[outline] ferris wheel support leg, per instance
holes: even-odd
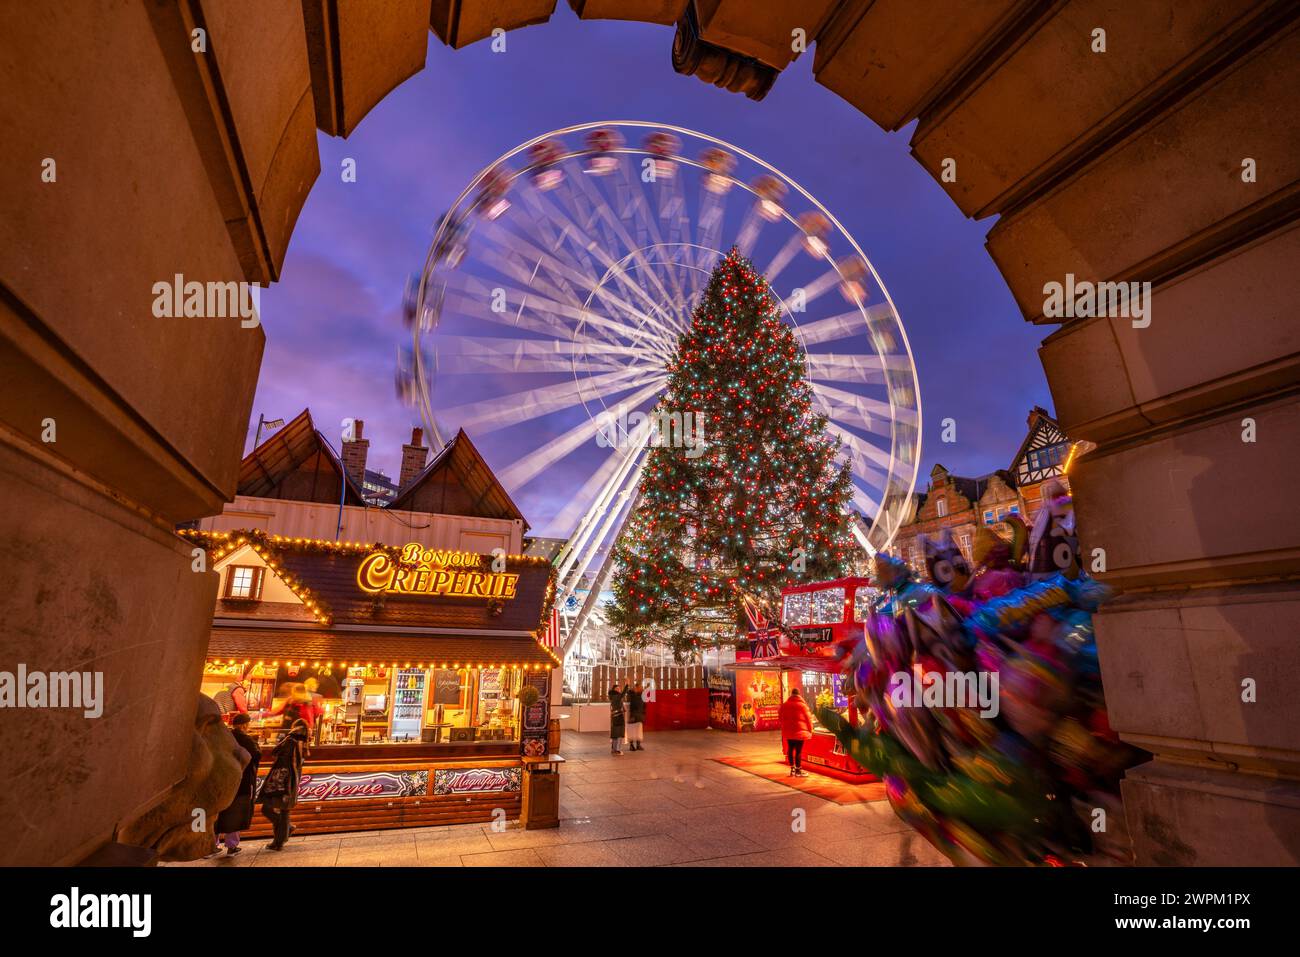
[[[578,524],[573,534],[564,545],[556,559],[558,569],[557,576],[562,582],[572,565],[611,497],[625,479],[626,471],[633,456],[628,455],[620,463],[599,491]]]
[[[592,583],[592,587],[572,624],[561,650],[560,659],[564,661],[568,653],[580,636],[588,618],[596,603],[607,579],[611,573],[614,563],[614,549],[612,543]],[[629,515],[633,513],[639,503],[641,495],[639,488],[628,510]]]
[[[609,541],[609,547],[605,561],[609,561],[613,553],[613,547],[623,526],[619,518],[631,513],[630,509],[624,509],[628,499],[639,498],[639,484],[644,462],[643,458],[639,463],[626,489],[618,493],[620,501],[613,505],[606,514],[605,519],[594,538],[590,541],[581,563],[568,580],[558,600],[562,606],[577,590],[585,573],[603,542]]]
[[[605,514],[617,491],[626,481],[628,473],[642,454],[649,439],[649,429],[647,424],[637,433],[632,436],[633,445],[610,479],[601,490],[579,524],[573,535],[557,557],[558,567],[557,578],[563,583],[601,517]]]

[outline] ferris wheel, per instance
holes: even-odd
[[[398,350],[398,395],[418,409],[428,434],[443,446],[456,426],[474,436],[502,430],[516,454],[497,477],[513,493],[537,480],[563,475],[565,502],[547,524],[568,539],[556,560],[566,636],[580,630],[610,569],[613,543],[632,504],[653,432],[644,414],[653,409],[669,378],[665,369],[715,266],[733,245],[766,277],[805,352],[807,378],[852,471],[852,531],[868,554],[886,549],[907,517],[919,462],[921,411],[916,371],[904,327],[877,271],[838,220],[800,185],[756,156],[712,136],[660,123],[624,121],[582,124],[542,134],[515,147],[477,174],[439,221],[421,273],[409,282],[403,309],[411,344]]]

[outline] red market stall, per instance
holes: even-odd
[[[830,706],[855,725],[859,717],[839,664],[839,650],[861,638],[865,609],[873,591],[868,578],[853,577],[783,588],[781,626],[759,628],[750,634],[749,650],[738,652],[736,663],[707,671],[706,679],[710,695],[710,727],[741,732],[780,729],[778,710],[793,688],[798,688],[814,713],[814,736],[803,748],[803,768],[852,783],[867,783],[877,779],[851,759],[834,736],[816,720],[817,709]]]

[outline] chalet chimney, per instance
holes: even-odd
[[[423,443],[423,430],[419,428],[413,428],[410,443],[403,446],[401,464],[398,484],[399,492],[405,490],[409,484],[427,465],[428,450]]]
[[[369,440],[363,438],[363,421],[357,418],[354,423],[352,440],[345,440],[342,444],[342,458],[344,466],[347,472],[359,486],[363,485],[366,465],[368,454]]]

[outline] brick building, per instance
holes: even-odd
[[[919,536],[937,537],[946,529],[969,560],[979,527],[988,527],[1008,538],[1011,531],[1005,520],[1008,515],[1018,515],[1031,527],[1042,502],[1043,486],[1054,478],[1069,488],[1066,470],[1073,450],[1080,451],[1045,409],[1035,406],[1027,418],[1027,432],[1009,467],[973,478],[952,474],[943,464],[936,464],[931,471],[927,491],[914,494],[913,518],[898,533],[891,550],[919,571],[924,571],[924,553]]]

